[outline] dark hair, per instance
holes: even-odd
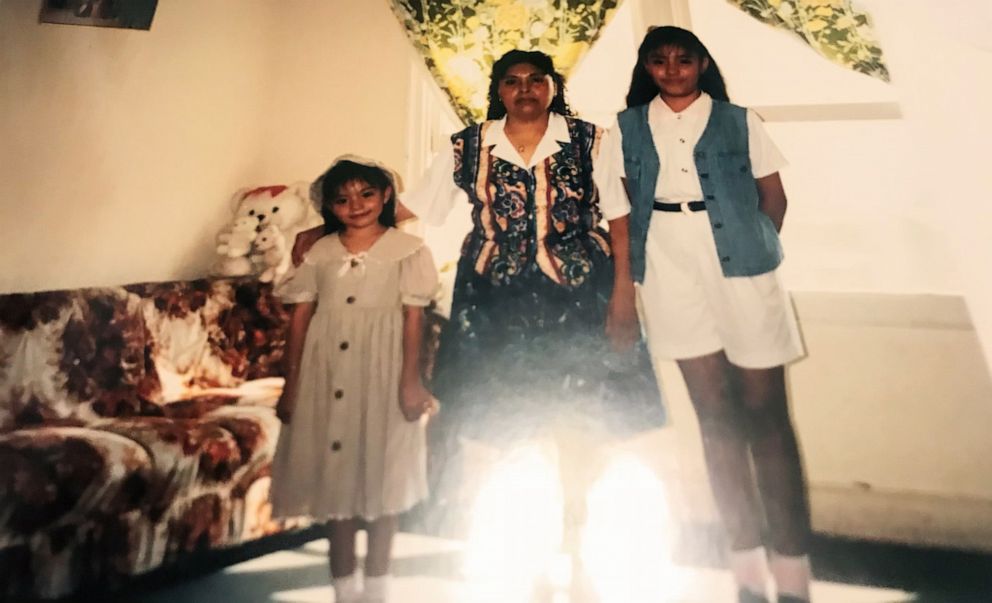
[[[346,228],[334,214],[331,208],[331,204],[338,195],[341,187],[350,181],[359,181],[367,184],[385,194],[387,188],[392,187],[392,193],[389,199],[385,200],[383,209],[378,218],[379,223],[388,227],[395,226],[396,191],[394,183],[388,174],[382,169],[377,167],[354,162],[349,160],[341,160],[328,169],[320,178],[320,195],[321,203],[320,212],[324,220],[324,233],[329,234],[342,231]]]
[[[637,62],[634,67],[629,91],[626,98],[627,108],[648,103],[660,92],[644,65],[652,51],[668,46],[678,47],[701,60],[708,59],[708,67],[700,76],[698,87],[716,100],[729,101],[725,82],[716,62],[696,35],[685,29],[672,26],[663,26],[650,29],[639,47]]]
[[[489,90],[489,104],[487,116],[489,120],[500,119],[506,115],[507,111],[499,96],[499,84],[510,68],[519,64],[529,64],[552,78],[555,86],[555,94],[550,105],[550,111],[571,117],[572,112],[565,98],[566,90],[563,76],[555,70],[552,58],[548,55],[539,51],[533,51],[511,50],[498,59],[494,64],[492,68]]]

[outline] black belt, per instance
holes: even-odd
[[[656,201],[654,201],[653,206],[654,210],[666,212],[696,212],[705,210],[706,206],[704,201],[695,201],[679,203],[667,203]]]

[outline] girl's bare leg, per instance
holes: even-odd
[[[775,552],[789,556],[803,555],[807,553],[810,535],[810,522],[807,490],[797,437],[791,420],[786,390],[784,366],[769,369],[737,369],[741,386],[741,398],[746,408],[749,440],[758,489],[768,522],[771,545]]]
[[[365,563],[365,578],[383,576],[389,574],[393,540],[398,528],[398,518],[394,516],[384,516],[370,523],[368,527],[368,552]]]
[[[749,453],[745,414],[737,399],[736,368],[727,359],[723,351],[704,356],[678,361],[699,423],[709,481],[733,551],[752,550],[762,545],[762,514],[756,495]]]
[[[769,369],[738,369],[741,395],[748,417],[749,439],[757,485],[766,515],[772,549],[771,568],[780,598],[787,595],[798,601],[809,601],[809,586],[812,578],[807,554],[811,532],[808,495],[798,442],[790,416],[786,388],[784,366]]]
[[[329,522],[328,531],[328,536],[330,543],[330,569],[332,578],[338,578],[353,575],[357,567],[357,562],[355,550],[355,542],[358,525],[356,518],[346,520],[333,520]]]
[[[360,599],[362,592],[360,579],[356,572],[357,566],[355,550],[355,538],[358,526],[357,519],[334,520],[329,523],[328,530],[328,536],[330,543],[330,565],[332,584],[335,595],[335,601],[342,603],[357,603]]]

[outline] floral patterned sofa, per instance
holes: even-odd
[[[269,470],[279,427],[272,409],[283,384],[278,372],[288,315],[268,286],[247,280],[214,279],[0,296],[0,577],[0,601],[59,597],[75,592],[98,592],[205,548],[228,547],[280,530],[268,517]]]

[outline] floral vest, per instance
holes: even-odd
[[[471,126],[452,136],[455,161],[454,182],[467,193],[472,207],[473,230],[466,236],[461,257],[472,260],[476,272],[497,284],[508,284],[534,263],[546,277],[563,286],[574,287],[581,285],[593,269],[596,259],[610,256],[609,235],[599,226],[602,216],[598,201],[598,191],[593,180],[593,156],[602,133],[595,125],[566,116],[571,142],[561,143],[561,149],[529,170],[492,155],[493,146],[482,145],[487,130],[498,122],[489,121]]]

